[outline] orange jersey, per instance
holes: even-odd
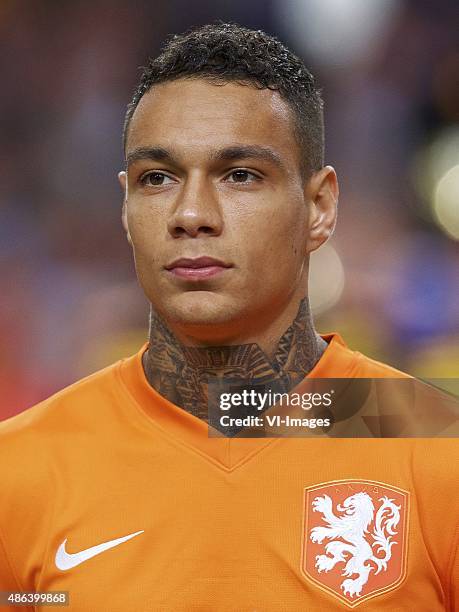
[[[454,439],[374,439],[286,438],[250,439],[209,438],[207,424],[166,400],[147,383],[141,361],[145,346],[138,354],[113,365],[69,387],[44,402],[0,424],[0,591],[68,591],[71,612],[144,612],[149,611],[252,612],[360,610],[433,612],[456,609],[453,582],[457,559],[458,476],[457,443]],[[403,374],[348,349],[336,334],[309,377],[397,377]]]

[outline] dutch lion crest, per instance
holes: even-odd
[[[363,586],[367,583],[371,571],[377,574],[386,570],[392,555],[392,547],[397,545],[396,535],[400,517],[400,506],[395,504],[393,499],[384,496],[379,499],[380,505],[375,515],[373,499],[365,492],[359,492],[346,498],[342,504],[337,504],[338,515],[334,513],[332,500],[328,495],[318,496],[312,501],[313,511],[322,514],[324,526],[317,526],[311,529],[309,536],[312,542],[320,544],[326,540],[330,541],[324,546],[325,554],[317,555],[315,565],[319,573],[328,572],[338,564],[342,564],[341,576],[346,578],[340,585],[344,594],[352,598],[361,594]],[[373,529],[368,528],[373,522]],[[351,575],[357,575],[352,580]]]

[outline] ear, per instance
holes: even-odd
[[[336,223],[339,190],[337,176],[335,170],[330,166],[326,166],[313,174],[307,183],[305,191],[306,200],[310,206],[310,211],[308,233],[308,245],[307,249],[309,253],[315,250],[325,243],[332,234]]]
[[[122,219],[122,224],[127,236],[127,240],[132,247],[132,242],[131,237],[129,231],[127,219],[127,175],[125,171],[118,172],[118,179],[120,184],[123,191]]]

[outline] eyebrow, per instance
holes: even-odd
[[[232,161],[240,159],[256,159],[269,162],[281,168],[284,166],[281,156],[271,148],[258,145],[237,145],[235,146],[227,147],[212,154],[212,159],[219,161]]]
[[[126,160],[126,166],[128,167],[135,162],[141,160],[162,161],[175,162],[175,159],[172,153],[166,149],[161,147],[141,147],[135,149],[127,155]]]
[[[234,161],[240,159],[252,159],[266,161],[280,168],[284,168],[284,163],[280,155],[272,148],[258,145],[235,145],[212,152],[209,158],[214,161]],[[136,161],[147,160],[168,162],[174,164],[178,163],[176,158],[171,151],[162,147],[157,147],[140,147],[135,149],[127,155],[126,160],[127,168]]]

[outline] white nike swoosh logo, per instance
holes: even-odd
[[[67,541],[67,537],[62,543],[56,552],[55,561],[57,568],[63,571],[70,569],[93,557],[130,539],[144,532],[144,529],[131,534],[112,540],[96,545],[82,551],[75,553],[70,553],[66,552],[65,548]]]

